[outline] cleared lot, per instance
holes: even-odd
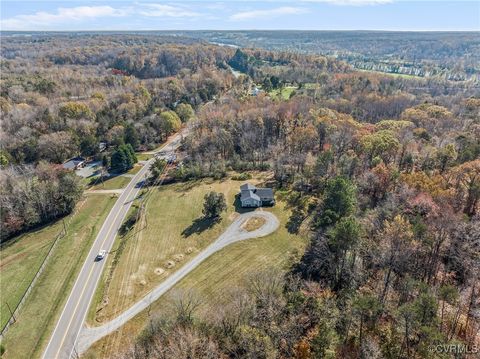
[[[133,286],[130,297],[116,296],[110,287],[109,303],[104,309],[112,304],[112,300],[117,303],[116,308],[128,308],[127,302],[131,304],[136,290],[146,291],[165,279],[170,270],[158,271],[158,265],[166,262],[158,258],[165,259],[187,247],[189,239],[181,235],[182,230],[189,227],[195,219],[200,216],[204,193],[210,190],[225,190],[229,211],[222,221],[212,228],[205,229],[200,233],[195,233],[195,243],[209,243],[219,235],[234,218],[233,200],[241,182],[229,180],[222,181],[198,181],[194,183],[168,185],[159,190],[155,202],[157,206],[148,207],[147,213],[152,238],[147,242],[145,235],[141,241],[128,241],[122,254],[122,258],[132,258],[127,262],[118,261],[116,269],[120,285],[120,271],[125,273],[123,285],[116,288],[128,288],[128,283]],[[290,214],[283,201],[277,197],[277,206],[264,209],[275,214],[280,221],[280,227],[276,232],[266,237],[233,244],[214,254],[202,263],[173,288],[193,288],[203,299],[202,312],[207,312],[229,298],[230,289],[243,283],[249,273],[271,267],[287,268],[293,257],[299,256],[303,251],[307,242],[305,236],[291,234],[284,228]],[[86,358],[96,358],[112,355],[132,341],[151,317],[162,315],[169,307],[168,293],[152,305],[150,313],[143,312],[114,333],[96,343],[86,354]],[[186,197],[190,199],[177,205],[184,204],[183,210],[172,211],[171,202],[167,201],[168,196],[174,199]],[[124,310],[118,309],[109,311],[111,318]],[[164,242],[167,237],[162,234],[172,232],[169,242]],[[134,242],[141,256],[135,257]],[[144,277],[136,277],[139,269],[143,270]],[[183,225],[177,225],[178,218],[183,218]],[[248,182],[256,183],[264,178],[257,178]],[[104,321],[108,318],[102,315],[96,318]],[[152,223],[159,223],[154,230]],[[92,326],[101,324],[91,321]],[[149,250],[140,250],[148,245]],[[95,313],[92,309],[91,320]]]

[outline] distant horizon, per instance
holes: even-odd
[[[473,0],[338,0],[301,0],[293,1],[285,0],[231,1],[199,0],[171,0],[167,2],[160,0],[67,0],[63,1],[53,0],[3,0],[1,4],[0,23],[0,31],[35,32],[124,31],[314,31],[377,31],[402,32],[480,32],[480,2]]]
[[[108,33],[117,32],[126,33],[149,32],[378,32],[401,33],[411,32],[418,33],[480,33],[480,30],[405,30],[361,29],[341,29],[337,30],[319,29],[304,30],[300,29],[240,29],[236,30],[226,29],[198,29],[194,30],[186,29],[166,29],[152,30],[141,29],[137,30],[0,30],[0,33],[69,33],[80,33],[84,32],[97,33]]]

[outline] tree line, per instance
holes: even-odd
[[[82,194],[83,190],[80,180],[75,174],[60,167],[43,162],[35,167],[27,165],[6,168],[1,171],[0,178],[1,238],[2,242],[17,234],[57,219],[71,213]]]

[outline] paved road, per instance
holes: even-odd
[[[105,264],[105,260],[95,262],[94,260],[98,252],[103,249],[110,251],[112,247],[117,233],[133,201],[137,197],[144,179],[147,174],[151,159],[142,168],[132,179],[121,194],[110,212],[98,234],[82,267],[50,340],[43,355],[44,359],[67,359],[75,355],[76,350],[75,345],[81,330]],[[181,134],[172,137],[161,151],[172,151],[178,148],[181,142]]]
[[[189,262],[175,272],[143,298],[137,302],[117,317],[101,326],[90,328],[84,328],[77,343],[77,350],[79,354],[85,352],[93,343],[116,330],[128,321],[145,309],[164,294],[208,257],[228,245],[235,242],[247,239],[262,237],[268,235],[276,230],[279,226],[279,221],[272,213],[264,211],[255,211],[246,213],[239,215],[221,236],[214,242],[201,252]],[[242,224],[251,217],[261,217],[265,219],[263,226],[256,230],[249,232],[241,228]]]

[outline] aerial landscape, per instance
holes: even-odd
[[[341,359],[480,358],[480,3],[476,1],[331,0],[271,1],[25,1],[1,0],[0,25],[0,357],[8,359],[96,359],[337,358]]]

